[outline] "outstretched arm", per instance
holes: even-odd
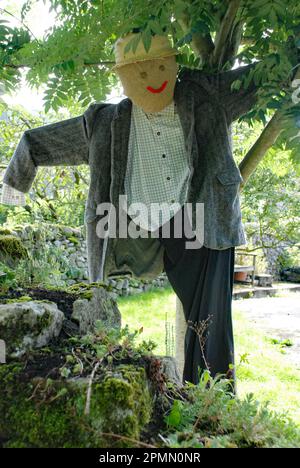
[[[216,80],[218,91],[220,101],[224,107],[229,121],[231,122],[237,119],[251,110],[257,101],[257,94],[258,86],[254,83],[253,75],[256,64],[256,62],[248,65],[235,69],[217,74],[216,76]],[[240,89],[232,89],[232,84],[237,80],[241,81],[244,80],[249,82],[246,89],[243,82],[239,88]]]
[[[224,108],[229,122],[231,122],[249,111],[254,105],[257,99],[256,92],[258,88],[253,79],[253,73],[256,63],[253,63],[233,70],[212,74],[199,70],[183,70],[183,74],[187,79],[196,83],[204,89],[208,95]],[[237,80],[242,81],[249,74],[249,86],[245,89],[242,83],[239,89],[232,89],[232,83]]]
[[[97,105],[91,105],[85,113],[81,116],[56,123],[29,130],[24,133],[6,170],[3,181],[4,185],[3,189],[2,198],[2,203],[19,204],[24,204],[24,199],[18,192],[25,193],[29,191],[37,172],[39,166],[73,165],[88,164],[89,160],[89,140],[91,135],[95,114],[101,106]],[[19,191],[14,193],[11,188]],[[19,198],[13,198],[19,195]]]

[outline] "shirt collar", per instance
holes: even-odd
[[[169,105],[160,111],[159,112],[147,113],[143,111],[140,107],[134,105],[136,111],[147,117],[150,121],[151,120],[158,118],[162,118],[165,120],[174,120],[176,112],[176,105],[173,100]]]

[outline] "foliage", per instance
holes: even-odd
[[[52,286],[64,286],[65,282],[60,278],[63,270],[63,266],[67,269],[69,268],[66,263],[63,265],[63,258],[59,255],[60,253],[59,249],[53,246],[51,247],[45,244],[43,248],[28,254],[28,259],[20,260],[14,270],[14,281],[17,282],[18,286],[24,287],[29,286],[39,286],[43,285]]]
[[[15,278],[15,274],[14,270],[9,267],[4,263],[0,262],[0,283],[1,291],[5,291],[7,288],[12,287],[16,287],[17,285]]]
[[[135,49],[141,40],[147,50],[150,46],[152,34],[168,34],[180,52],[178,59],[181,66],[200,69],[209,74],[231,69],[235,65],[255,63],[250,72],[233,83],[233,89],[246,88],[252,83],[259,87],[257,104],[241,119],[253,126],[257,120],[265,126],[272,116],[281,115],[282,122],[274,137],[265,135],[265,146],[270,147],[277,140],[271,159],[277,161],[278,149],[289,152],[289,157],[299,165],[300,146],[299,125],[300,103],[291,98],[297,90],[291,86],[299,73],[300,26],[300,8],[298,0],[292,0],[287,4],[282,0],[240,0],[231,2],[199,0],[157,0],[144,2],[140,0],[48,0],[46,4],[56,16],[55,24],[40,38],[36,38],[27,25],[27,16],[37,2],[23,0],[18,14],[20,28],[12,27],[9,21],[11,16],[3,10],[0,31],[0,81],[6,89],[14,90],[23,75],[30,86],[45,86],[44,100],[46,111],[69,107],[74,112],[74,101],[82,109],[93,101],[105,99],[118,82],[111,70],[113,62],[113,47],[117,38],[131,31],[137,32],[137,36],[128,46]],[[45,219],[59,219],[63,212],[67,218],[76,205],[76,226],[82,222],[82,211],[68,194],[68,189],[72,183],[78,188],[78,202],[82,201],[87,178],[85,173],[77,169],[53,169],[40,172],[48,175],[47,180],[54,179],[54,190],[42,179],[40,186],[36,181],[35,190],[39,201],[38,214]],[[21,214],[16,208],[16,215],[28,219],[33,215],[28,206]],[[68,185],[59,188],[63,179]],[[54,119],[58,120],[61,116],[57,114]]]
[[[88,375],[92,372],[96,362],[104,362],[110,366],[114,363],[117,364],[130,359],[137,362],[142,356],[151,354],[156,346],[153,341],[147,341],[143,340],[141,343],[137,343],[137,338],[142,334],[142,329],[131,331],[128,326],[118,329],[117,328],[107,329],[100,320],[95,323],[95,333],[87,335],[81,338],[75,337],[70,338],[70,343],[76,347],[76,353],[66,353],[64,366],[60,368],[60,372],[63,377],[74,376],[84,376]],[[84,363],[84,365],[78,366],[78,363]]]
[[[241,194],[241,203],[243,219],[247,226],[247,233],[249,240],[249,250],[252,250],[250,245],[253,234],[257,239],[256,246],[264,250],[275,247],[283,243],[290,245],[297,244],[300,233],[299,200],[299,192],[300,176],[299,167],[292,158],[291,152],[278,142],[273,148],[269,150],[261,163],[251,177],[250,183],[246,184]],[[261,130],[261,126],[256,123],[251,130],[244,124],[236,123],[234,127],[234,154],[238,162],[242,159],[244,151],[254,143]]]
[[[89,172],[86,166],[74,166],[70,167],[55,167],[40,168],[27,199],[30,203],[23,208],[16,207],[0,206],[1,221],[25,223],[30,222],[47,221],[74,226],[83,225],[84,204],[89,184]],[[63,110],[58,114],[48,114],[47,118],[42,114],[35,116],[20,108],[9,109],[7,105],[0,103],[0,114],[4,117],[0,122],[0,152],[1,170],[5,169],[24,131],[36,127],[50,123],[57,119],[64,119],[70,117],[70,111]],[[82,109],[78,106],[72,106],[72,112],[80,113]]]
[[[278,256],[277,262],[277,266],[279,270],[283,270],[286,268],[290,268],[299,267],[300,263],[300,247],[299,243],[297,244],[292,246],[287,249]]]
[[[20,79],[20,68],[27,67],[26,80],[32,86],[46,84],[45,101],[46,109],[56,110],[70,99],[79,100],[85,106],[93,100],[103,100],[116,83],[116,77],[109,71],[113,62],[113,45],[118,37],[132,31],[137,32],[138,36],[128,47],[135,49],[141,39],[147,50],[150,46],[152,34],[169,34],[181,52],[179,60],[183,66],[205,68],[210,72],[231,67],[235,60],[246,63],[256,60],[261,62],[251,73],[243,84],[247,86],[252,78],[259,84],[267,83],[262,97],[260,118],[263,119],[264,111],[268,108],[272,110],[279,108],[288,86],[289,81],[299,61],[299,27],[300,9],[298,0],[289,1],[288,9],[284,0],[262,0],[233,2],[239,7],[231,12],[226,2],[219,0],[212,2],[205,0],[154,0],[145,2],[140,0],[75,0],[71,2],[63,0],[49,0],[48,4],[56,16],[56,22],[45,34],[42,39],[36,39],[25,27],[27,14],[34,6],[34,1],[24,1],[20,9],[23,25],[20,29],[9,26],[9,17],[3,12],[0,33],[2,52],[0,59],[2,66],[0,80],[6,87],[13,88]],[[229,31],[225,34],[225,12]],[[242,83],[235,83],[236,89]]]
[[[260,405],[250,393],[244,400],[234,399],[228,391],[228,381],[219,377],[213,379],[206,370],[202,375],[198,386],[190,384],[187,389],[187,400],[175,400],[171,411],[166,420],[171,432],[166,438],[168,445],[177,448],[197,447],[214,448],[245,448],[264,447],[268,448],[289,447],[298,447],[300,442],[300,430],[284,415],[276,414],[269,410],[267,405]]]

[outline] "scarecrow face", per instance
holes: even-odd
[[[130,98],[134,104],[140,107],[146,112],[158,112],[170,104],[173,99],[175,85],[178,68],[174,55],[170,57],[141,61],[118,68],[117,72],[121,80],[124,90],[124,94]]]

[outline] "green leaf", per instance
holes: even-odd
[[[173,404],[173,406],[170,413],[165,419],[168,426],[168,427],[177,428],[179,427],[181,420],[181,411],[182,405],[180,401],[179,400],[175,400]]]
[[[237,80],[233,81],[231,85],[231,89],[232,91],[237,90],[239,90],[240,89],[242,84],[242,80]]]
[[[151,31],[149,30],[147,30],[142,33],[142,39],[145,50],[148,53],[150,49],[152,40]]]

